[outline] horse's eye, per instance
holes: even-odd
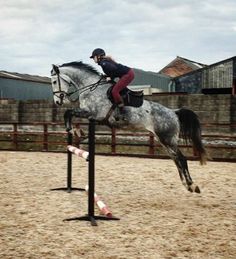
[[[57,82],[58,81],[53,81],[53,84],[56,84]]]

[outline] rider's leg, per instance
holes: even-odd
[[[118,106],[121,117],[117,119],[124,119],[125,110],[124,107],[124,102],[121,96],[120,95],[120,91],[126,87],[127,87],[130,82],[134,79],[134,73],[132,69],[130,69],[128,73],[121,77],[119,81],[117,82],[113,88],[112,93],[112,94],[114,101],[117,105]]]
[[[130,69],[127,74],[123,75],[119,80],[114,86],[112,90],[112,95],[115,103],[119,105],[119,104],[123,102],[123,101],[120,95],[120,91],[126,87],[131,83],[134,78],[134,73],[132,69]]]

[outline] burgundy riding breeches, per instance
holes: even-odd
[[[133,69],[130,69],[127,74],[123,75],[119,80],[114,86],[112,91],[112,95],[115,102],[117,104],[121,103],[122,101],[120,94],[120,91],[129,85],[134,78],[134,73]]]

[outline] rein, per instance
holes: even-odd
[[[74,102],[78,100],[80,95],[81,94],[87,91],[93,91],[100,85],[107,84],[107,82],[102,75],[99,80],[96,82],[92,84],[87,85],[80,88],[78,84],[68,76],[66,75],[61,75],[59,69],[56,72],[57,78],[58,80],[59,90],[53,92],[53,95],[55,95],[60,99],[60,102],[57,101],[58,106],[63,104],[63,99],[67,96],[70,101]],[[68,90],[67,92],[63,91],[61,87],[61,80],[63,80],[69,85]],[[74,100],[73,100],[69,97],[74,94],[77,93],[78,93],[78,97]],[[69,91],[72,87],[74,91]],[[58,93],[59,95],[58,97],[57,95]]]
[[[77,90],[80,91],[80,94],[88,90],[93,91],[100,85],[107,84],[107,80],[106,82],[102,76],[101,77],[97,82],[83,87]]]

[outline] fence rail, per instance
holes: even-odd
[[[67,143],[67,133],[65,132],[63,123],[36,122],[32,123],[0,122],[0,150],[23,151],[42,151],[65,152]],[[108,128],[105,130],[98,130],[96,133],[96,153],[106,155],[117,155],[134,156],[154,158],[166,158],[167,156],[160,143],[156,142],[152,133],[144,132],[126,132]],[[220,123],[222,124],[206,124],[202,125],[203,129],[207,132],[202,135],[206,147],[212,159],[216,161],[229,161],[236,162],[236,124]],[[180,142],[179,147],[182,148],[188,159],[197,159],[191,145],[188,145]],[[209,129],[217,127],[220,128],[228,127],[233,133],[229,134],[219,133],[209,133]],[[81,128],[86,127],[87,123],[82,123],[73,125]],[[73,144],[78,146],[80,142],[80,138],[76,137]],[[82,145],[86,146],[88,142],[84,141]]]

